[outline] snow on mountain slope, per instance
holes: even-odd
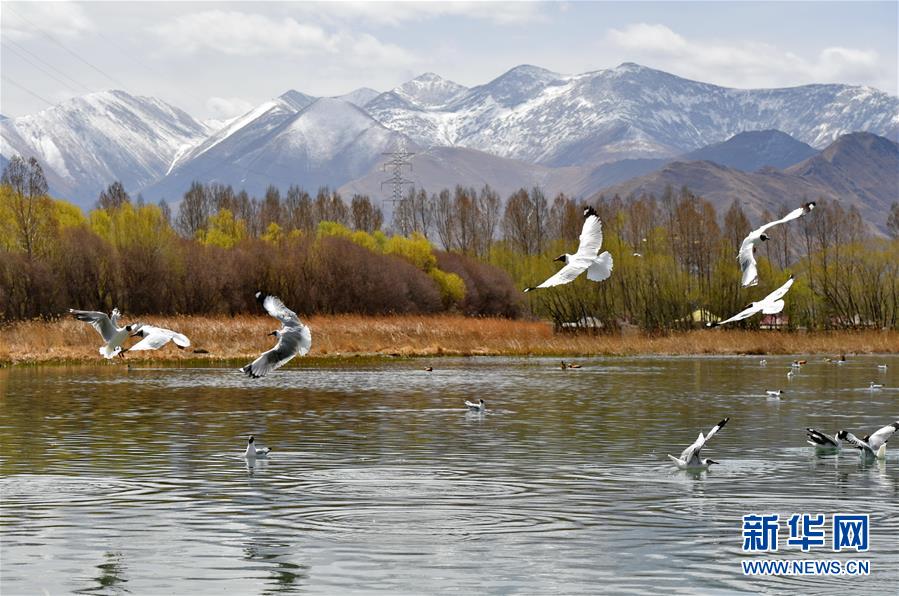
[[[301,111],[290,114],[277,100],[259,107],[246,117],[244,125],[217,142],[198,147],[176,165],[168,176],[143,191],[146,196],[153,199],[164,197],[177,201],[194,180],[222,183],[245,189],[252,194],[261,195],[270,184],[285,190],[294,183],[314,192],[320,186],[336,186],[361,176],[383,161],[382,153],[393,149],[401,135],[382,126],[361,109],[346,101],[330,98],[320,98]]]
[[[115,180],[120,180],[128,191],[133,192],[157,179],[165,173],[176,153],[183,147],[200,141],[208,132],[205,126],[182,111],[158,99],[133,96],[122,91],[114,90],[95,93],[72,99],[38,113],[4,120],[0,124],[0,154],[9,159],[12,155],[35,156],[43,165],[53,192],[82,206],[92,205],[99,193]]]
[[[429,110],[384,94],[365,106],[373,116],[388,127],[408,135],[423,145],[456,145],[546,165],[593,165],[617,159],[672,156],[727,139],[746,130],[777,129],[820,149],[844,133],[862,130],[892,136],[899,134],[899,99],[871,88],[845,85],[811,85],[781,89],[747,90],[726,88],[694,81],[627,62],[615,68],[571,76],[561,75],[529,66],[517,67],[487,84],[475,87],[446,106]]]
[[[359,107],[363,107],[381,93],[368,87],[362,87],[350,92],[349,93],[334,97],[334,99],[339,99],[350,103]]]

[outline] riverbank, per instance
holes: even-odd
[[[554,334],[550,324],[543,322],[468,318],[450,315],[378,317],[337,315],[312,317],[307,321],[313,332],[313,346],[308,358],[336,358],[360,356],[389,357],[413,357],[491,355],[518,356],[555,356],[566,357],[599,355],[780,354],[899,353],[899,331],[850,331],[811,333],[793,333],[723,329],[680,332],[658,337],[644,336]],[[170,344],[158,351],[128,353],[125,359],[138,362],[207,362],[252,359],[273,345],[273,338],[265,335],[278,327],[277,321],[264,316],[210,317],[143,317],[144,322],[180,331],[192,339],[192,347],[182,351]],[[26,321],[0,327],[0,361],[3,365],[86,363],[99,362],[100,338],[90,326],[72,319],[62,319],[55,321]]]

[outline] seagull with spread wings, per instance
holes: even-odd
[[[579,241],[579,247],[575,254],[563,254],[553,260],[564,262],[563,268],[538,286],[526,288],[525,293],[540,288],[545,288],[570,283],[586,270],[588,280],[599,282],[605,280],[610,276],[613,268],[613,258],[607,250],[597,256],[603,240],[602,223],[593,207],[588,207],[583,210],[585,219]]]
[[[155,350],[162,347],[171,341],[181,350],[190,346],[190,340],[183,334],[167,329],[143,324],[135,325],[131,337],[142,337],[142,339],[126,351],[132,351]]]
[[[300,322],[296,314],[287,308],[279,298],[258,291],[255,296],[269,314],[283,323],[281,329],[268,334],[278,338],[277,344],[271,349],[265,352],[253,362],[239,369],[251,378],[259,378],[282,366],[298,354],[305,355],[310,350],[312,342],[311,332],[308,327]]]
[[[107,359],[112,359],[117,355],[122,356],[122,345],[136,325],[129,325],[121,328],[117,326],[120,313],[115,307],[110,316],[98,311],[86,311],[69,309],[69,312],[81,321],[88,322],[101,336],[106,343],[98,351]]]
[[[710,322],[705,325],[708,327],[715,327],[736,321],[742,320],[761,312],[765,314],[776,314],[781,312],[786,304],[782,299],[786,294],[794,282],[792,274],[789,279],[780,287],[760,301],[750,303],[744,310],[733,316],[721,322]]]
[[[859,450],[865,457],[883,459],[886,457],[886,445],[891,437],[899,428],[899,422],[895,422],[881,428],[872,434],[860,439],[853,434],[842,429],[837,435],[837,439],[846,441]]]
[[[668,454],[668,456],[680,470],[691,469],[706,469],[712,464],[718,464],[719,462],[706,458],[701,458],[700,453],[705,444],[729,421],[729,416],[722,420],[705,436],[700,432],[696,441],[684,450],[679,458]]]
[[[742,242],[738,255],[738,259],[742,273],[742,287],[754,286],[758,284],[757,264],[755,258],[755,250],[757,246],[769,238],[765,232],[774,226],[797,219],[815,208],[815,202],[810,202],[792,211],[782,218],[766,224],[751,232]]]

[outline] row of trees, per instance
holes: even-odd
[[[660,196],[600,197],[595,205],[604,223],[604,246],[616,259],[612,278],[598,285],[582,278],[565,287],[522,295],[519,288],[537,284],[558,269],[552,258],[576,248],[584,205],[560,193],[550,201],[539,188],[518,190],[504,200],[491,187],[445,189],[433,194],[414,188],[396,207],[388,225],[380,208],[363,194],[346,199],[324,187],[313,196],[296,186],[284,194],[271,186],[260,200],[224,185],[193,183],[174,216],[166,203],[147,205],[133,200],[119,182],[100,194],[96,207],[85,218],[75,206],[48,198],[39,163],[14,158],[4,172],[0,208],[0,318],[11,319],[61,312],[64,307],[107,308],[116,305],[134,312],[233,313],[249,310],[253,292],[260,286],[278,292],[303,312],[432,312],[452,309],[470,314],[513,316],[525,314],[562,322],[600,320],[607,329],[630,323],[651,331],[692,326],[698,317],[727,316],[780,285],[790,272],[798,275],[780,322],[792,327],[899,327],[899,205],[894,204],[887,222],[893,240],[872,235],[855,209],[822,200],[810,215],[771,230],[758,255],[761,285],[742,289],[735,252],[753,226],[738,202],[719,217],[714,205],[685,189],[668,189]],[[762,213],[763,221],[784,215],[780,213]]]

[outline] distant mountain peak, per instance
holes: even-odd
[[[298,91],[291,89],[279,96],[278,99],[286,103],[298,111],[303,109],[316,100],[316,97],[308,95]]]
[[[427,72],[393,89],[392,92],[404,100],[420,108],[429,109],[439,107],[449,103],[456,99],[468,91],[467,87],[441,77],[431,72]]]

